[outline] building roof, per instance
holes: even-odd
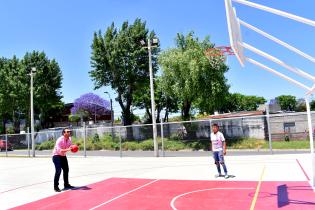
[[[254,116],[258,115],[262,115],[265,113],[262,111],[243,111],[241,112],[226,113],[222,114],[214,115],[210,115],[206,118],[209,119],[217,119],[226,118],[241,117]]]

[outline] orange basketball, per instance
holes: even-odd
[[[76,153],[79,149],[80,148],[76,145],[72,145],[71,148],[71,152]]]

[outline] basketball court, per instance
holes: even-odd
[[[311,168],[308,154],[272,155],[226,156],[226,160],[230,176],[227,180],[223,177],[213,178],[217,170],[209,153],[209,157],[187,157],[143,158],[93,157],[89,158],[75,157],[69,157],[70,175],[70,183],[77,188],[57,193],[53,191],[53,178],[54,170],[50,158],[37,158],[32,160],[25,158],[7,158],[9,165],[4,170],[16,169],[3,180],[6,184],[1,184],[1,209],[128,209],[132,210],[145,209],[168,209],[172,210],[191,209],[218,209],[246,209],[315,209],[315,193],[310,184],[310,177]],[[21,162],[25,167],[20,168]],[[24,174],[22,180],[20,174]]]
[[[89,209],[108,209],[115,210],[128,209],[133,210],[146,209],[150,210],[171,209],[185,210],[192,209],[198,210],[205,209],[238,209],[275,209],[279,208],[288,209],[314,209],[315,203],[315,194],[307,182],[277,182],[231,181],[227,182],[221,181],[203,181],[144,179],[111,178],[103,181],[69,191],[47,198],[14,208],[13,209]]]

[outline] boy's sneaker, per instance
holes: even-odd
[[[217,174],[216,173],[215,178],[221,177],[223,175],[219,174]]]
[[[224,177],[226,179],[230,178],[228,177],[230,176],[226,174]]]

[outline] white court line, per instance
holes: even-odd
[[[193,194],[194,193],[206,191],[219,190],[251,190],[256,188],[208,188],[210,189],[205,189],[193,191],[181,194],[173,198],[170,204],[170,206],[171,206],[173,210],[178,210],[175,206],[175,201],[179,198],[185,196],[189,194]]]
[[[101,204],[99,204],[99,205],[89,209],[89,210],[93,210],[109,203],[128,194],[138,190],[151,184],[158,181],[160,179],[155,179],[157,180],[154,180],[146,184],[132,190],[122,194],[107,201]]]

